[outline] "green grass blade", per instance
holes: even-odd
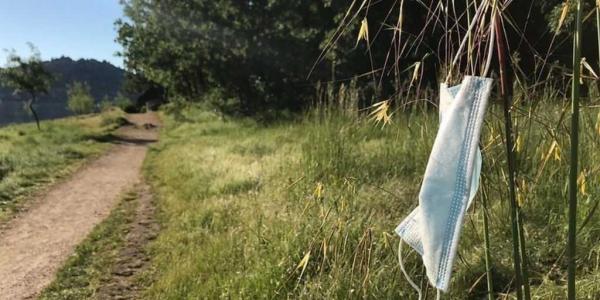
[[[482,187],[482,195],[483,217],[484,235],[485,257],[486,274],[487,284],[487,296],[488,300],[494,300],[494,293],[492,267],[490,246],[489,223],[488,199],[488,195],[486,190]]]
[[[576,268],[576,263],[575,259],[576,253],[576,227],[577,205],[577,195],[578,189],[577,185],[578,169],[579,124],[580,71],[581,51],[581,29],[582,25],[581,8],[581,0],[577,0],[577,6],[576,27],[574,35],[573,50],[573,70],[572,93],[572,109],[571,142],[569,185],[568,240],[568,300],[576,300],[575,274]]]
[[[529,274],[528,270],[529,266],[528,261],[526,249],[526,240],[524,236],[523,223],[522,213],[520,208],[517,208],[517,221],[519,232],[518,231],[519,237],[519,243],[521,256],[522,268],[523,287],[524,297],[526,300],[530,300],[531,298],[529,278]]]
[[[509,92],[510,84],[508,81],[506,69],[506,60],[507,56],[505,51],[504,38],[504,34],[502,28],[502,17],[498,16],[495,23],[495,28],[497,36],[497,48],[500,68],[501,88],[501,92],[504,107],[503,111],[504,118],[505,140],[508,170],[509,201],[510,203],[513,253],[513,258],[515,273],[515,282],[517,298],[519,300],[523,299],[522,278],[522,269],[520,248],[518,210],[515,187],[516,166],[514,142],[514,134],[512,122],[512,115],[511,111],[512,105],[511,96]]]

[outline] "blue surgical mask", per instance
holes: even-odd
[[[440,88],[440,127],[429,158],[419,196],[419,204],[397,228],[396,233],[408,244],[421,255],[431,284],[440,291],[447,291],[449,284],[464,216],[478,189],[482,158],[478,145],[483,120],[492,86],[492,79],[481,77],[466,76],[460,85],[448,88],[444,83]]]

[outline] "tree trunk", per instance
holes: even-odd
[[[28,107],[33,115],[35,119],[38,131],[39,130],[41,130],[39,118],[37,114],[37,113],[33,107],[33,103],[35,102],[37,96],[33,95],[32,94],[31,98],[28,103]]]

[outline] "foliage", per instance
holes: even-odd
[[[137,74],[130,72],[126,72],[123,83],[121,87],[120,94],[135,96],[139,95],[152,88],[160,86],[155,83],[151,81],[147,78],[139,74]]]
[[[113,107],[113,103],[109,97],[107,96],[109,95],[105,95],[102,99],[99,104],[100,110],[101,112],[107,111]]]
[[[269,110],[289,109],[295,111],[308,106],[316,83],[327,81],[338,84],[354,77],[364,94],[359,106],[363,108],[386,99],[395,99],[397,103],[405,103],[414,90],[437,86],[437,80],[447,66],[451,52],[456,50],[457,38],[463,35],[468,19],[464,5],[473,1],[452,2],[452,11],[458,12],[458,17],[450,16],[451,36],[442,27],[442,8],[437,1],[325,1],[308,3],[298,0],[263,0],[259,1],[207,0],[122,0],[126,18],[117,22],[118,40],[124,47],[122,54],[128,69],[137,76],[166,88],[170,98],[180,97],[188,101],[205,101],[204,94],[213,93],[215,88],[222,92],[225,101],[238,103],[236,110],[247,113]],[[543,72],[554,75],[556,71],[570,63],[569,35],[565,33],[572,25],[572,13],[567,15],[559,35],[554,35],[562,6],[563,0],[542,1],[512,1],[505,9],[505,28],[513,62],[517,65],[521,82],[536,80],[539,76],[523,76]],[[597,60],[596,49],[592,46],[584,48],[584,55],[592,66]],[[549,77],[558,83],[564,76]],[[591,29],[585,37],[595,38]],[[588,1],[585,8],[592,8],[592,2]],[[420,66],[420,73],[415,71],[415,65]],[[408,86],[407,81],[416,81]]]
[[[128,69],[166,87],[170,96],[182,96],[191,101],[196,100],[211,87],[217,87],[227,92],[226,98],[237,97],[243,112],[255,112],[267,107],[282,107],[297,108],[305,104],[305,97],[311,91],[305,83],[312,63],[319,54],[319,47],[324,35],[324,29],[333,27],[333,16],[337,13],[328,1],[308,4],[304,1],[209,1],[205,0],[165,1],[148,1],[132,0],[123,2],[126,18],[117,23],[119,33],[118,40],[124,47],[123,55]]]
[[[117,94],[113,100],[114,105],[124,111],[128,111],[134,104],[130,98],[119,92]]]
[[[1,83],[6,87],[13,89],[15,93],[22,93],[27,94],[26,105],[34,116],[38,128],[40,130],[39,119],[33,105],[39,95],[48,93],[53,77],[44,67],[41,61],[40,54],[34,46],[30,44],[32,55],[28,58],[23,58],[12,52],[8,55],[6,65],[0,74]]]
[[[68,93],[68,101],[67,103],[69,110],[76,114],[87,114],[93,112],[95,107],[95,101],[91,94],[89,84],[80,82],[74,82],[68,86],[67,95]]]
[[[370,299],[417,299],[399,269],[397,259],[397,237],[392,230],[417,203],[420,181],[437,128],[438,117],[418,105],[409,113],[396,113],[386,127],[375,126],[367,117],[337,113],[338,109],[324,107],[309,114],[304,121],[263,126],[249,120],[222,120],[218,115],[187,105],[166,115],[160,142],[150,151],[145,171],[156,191],[162,228],[151,248],[153,266],[145,297],[151,299],[239,298]],[[517,151],[519,176],[518,197],[523,213],[533,297],[541,299],[562,299],[565,292],[566,261],[564,253],[564,236],[566,220],[566,180],[569,162],[564,155],[568,145],[562,98],[546,97],[537,105],[522,104],[514,110],[518,133]],[[450,292],[444,299],[482,299],[486,293],[483,230],[481,224],[485,213],[481,205],[483,195],[487,196],[494,297],[514,297],[509,207],[506,202],[507,178],[504,172],[506,158],[502,135],[502,108],[492,105],[481,140],[484,158],[481,192],[466,217]],[[597,282],[600,272],[598,265],[600,216],[594,213],[598,203],[592,196],[600,190],[597,178],[599,170],[584,167],[579,185],[582,196],[579,215],[578,296],[592,298],[600,292]],[[600,159],[595,147],[600,146],[598,107],[590,106],[582,110],[582,161],[593,167]],[[413,279],[423,283],[422,264],[417,256],[405,249],[405,264]],[[530,94],[519,95],[516,100],[530,99]]]

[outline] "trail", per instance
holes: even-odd
[[[67,180],[49,189],[47,193],[33,200],[34,205],[27,211],[10,222],[0,234],[0,299],[33,299],[52,281],[56,272],[77,246],[97,224],[107,217],[118,202],[123,191],[141,182],[140,170],[146,153],[148,143],[156,142],[158,119],[154,113],[128,115],[127,119],[133,124],[120,128],[112,141],[116,144],[109,152],[78,170]]]

